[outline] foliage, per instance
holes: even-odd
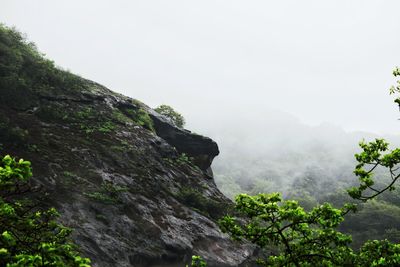
[[[397,79],[396,84],[397,85],[391,86],[390,90],[390,94],[396,94],[400,93],[400,80],[398,80]],[[399,77],[400,75],[400,68],[398,67],[396,67],[393,71],[394,78],[395,77]],[[395,101],[400,107],[400,98],[396,98]]]
[[[86,196],[94,200],[101,202],[105,204],[116,204],[121,202],[120,195],[121,192],[125,192],[128,191],[128,187],[115,185],[113,183],[108,181],[104,181],[101,186],[101,187],[100,191],[93,192],[89,193],[85,193]]]
[[[163,160],[168,163],[172,165],[177,165],[181,166],[184,165],[189,166],[195,169],[198,169],[199,171],[199,167],[192,161],[194,161],[194,157],[191,157],[186,154],[187,153],[181,153],[183,154],[179,154],[179,156],[175,157],[164,157]]]
[[[199,256],[194,255],[193,257],[192,255],[191,267],[206,267],[207,265],[205,261]],[[186,266],[188,267],[187,264]]]
[[[367,241],[361,249],[358,258],[358,262],[359,266],[400,266],[400,244],[393,244],[385,240],[380,241],[376,240]]]
[[[91,134],[97,132],[105,133],[109,133],[115,130],[116,126],[111,119],[105,119],[104,115],[98,113],[94,108],[90,107],[84,107],[71,116],[65,115],[62,120],[68,119],[74,122],[79,124],[79,128],[87,134]],[[47,112],[54,112],[58,110],[54,107]],[[59,116],[57,119],[58,120],[62,119]],[[117,119],[113,117],[112,119]]]
[[[80,129],[84,131],[87,134],[91,134],[97,132],[105,133],[109,133],[115,130],[116,126],[110,121],[106,121],[102,123],[97,125],[84,124],[86,123],[84,123],[80,124]]]
[[[400,240],[399,224],[400,220],[400,206],[395,205],[374,199],[364,203],[360,203],[357,207],[357,213],[347,215],[343,223],[337,228],[341,231],[345,231],[352,236],[353,240],[351,245],[353,249],[359,249],[367,240],[373,240],[388,239],[389,241],[398,243]]]
[[[315,207],[308,212],[301,207],[296,200],[284,200],[278,193],[253,195],[240,194],[236,198],[236,210],[243,216],[239,219],[231,216],[226,216],[220,220],[221,229],[231,234],[234,239],[239,240],[246,239],[264,248],[274,245],[275,250],[270,257],[258,261],[264,266],[400,266],[400,244],[394,244],[386,240],[377,240],[367,241],[358,252],[353,251],[349,246],[352,240],[351,236],[344,234],[337,230],[338,226],[343,222],[344,216],[351,211],[357,212],[356,204],[344,204],[343,208],[337,209],[328,203]],[[391,191],[395,189],[394,185],[399,178],[400,149],[389,150],[387,142],[382,139],[378,139],[368,143],[363,142],[359,143],[362,151],[354,156],[358,162],[353,173],[359,178],[359,185],[349,189],[348,193],[352,198],[365,202],[376,198],[386,191]],[[381,178],[378,184],[373,172],[379,168],[387,169],[389,173],[389,179]],[[398,86],[391,88],[391,93],[400,92],[399,81]],[[400,71],[398,67],[394,72],[394,76],[400,76]],[[396,98],[396,102],[400,104],[400,100]],[[396,228],[394,233],[398,233]],[[381,201],[378,205],[382,205]]]
[[[25,129],[22,129],[18,126],[13,124],[8,117],[7,117],[2,114],[0,114],[0,138],[3,142],[5,141],[12,142],[16,144],[20,144],[25,143],[29,134],[29,131]]]
[[[376,139],[375,141],[368,143],[361,142],[360,147],[364,150],[360,153],[355,155],[355,157],[358,162],[354,171],[355,175],[359,177],[360,185],[352,188],[348,191],[351,197],[364,201],[374,198],[387,190],[392,191],[395,189],[394,185],[399,178],[400,174],[396,165],[400,163],[400,148],[390,151],[388,149],[388,143],[381,139]],[[373,177],[373,171],[378,167],[384,167],[388,169],[391,179],[384,187],[375,187],[375,181]]]
[[[42,210],[38,208],[28,200],[22,198],[23,194],[30,192],[29,179],[32,175],[30,162],[22,159],[18,161],[7,155],[1,159],[0,166],[0,266],[18,267],[27,266],[77,266],[82,267],[89,266],[90,259],[80,257],[75,247],[68,239],[71,230],[57,223],[55,220],[58,216],[57,211],[53,208],[46,210]]]
[[[349,246],[351,242],[351,237],[336,230],[337,226],[344,220],[344,215],[351,211],[355,211],[355,205],[347,205],[341,209],[337,209],[326,203],[307,212],[295,201],[282,199],[279,193],[261,194],[256,196],[240,195],[236,199],[236,210],[246,219],[239,219],[229,216],[224,217],[220,222],[222,230],[229,233],[236,240],[246,239],[264,248],[270,248],[273,244],[275,252],[266,259],[260,259],[259,263],[264,266],[398,266],[400,262],[400,245],[391,243],[387,240],[377,241],[367,241],[358,252],[353,251]]]
[[[113,131],[113,129],[114,131],[116,127],[111,121],[107,121],[101,125],[100,126],[97,130],[103,133],[108,133]]]
[[[194,158],[193,157],[189,157],[186,153],[183,153],[179,155],[176,159],[177,160],[175,160],[178,165],[189,165],[193,167],[197,167],[193,162]]]
[[[51,91],[78,90],[87,89],[82,87],[81,78],[68,72],[56,68],[53,62],[47,59],[39,52],[34,44],[27,41],[23,35],[13,28],[9,28],[0,24],[0,87],[2,90],[0,97],[0,103],[7,103],[19,110],[25,110],[31,107],[33,103],[37,100],[32,91],[39,92],[44,95],[48,94]]]
[[[282,200],[281,195],[277,193],[272,194],[260,194],[253,197],[245,194],[238,195],[236,198],[236,209],[240,214],[245,216],[248,220],[242,223],[230,216],[226,216],[220,221],[221,229],[226,232],[229,232],[233,238],[237,240],[246,239],[262,247],[274,245],[280,252],[261,262],[266,266],[328,266],[333,263],[337,266],[341,266],[354,263],[354,254],[348,246],[351,241],[351,237],[334,230],[343,220],[343,216],[350,210],[355,208],[347,205],[345,209],[335,209],[330,204],[326,204],[313,208],[310,212],[306,212],[296,201],[288,200]]]
[[[113,110],[112,115],[111,113],[113,119],[120,123],[124,124],[132,122],[132,120],[125,115],[120,111],[117,109],[115,110]]]
[[[185,124],[185,120],[183,116],[172,108],[171,106],[165,105],[161,105],[154,109],[154,110],[160,114],[167,117],[168,118],[178,127],[181,128],[183,128]]]
[[[183,187],[176,195],[177,199],[186,205],[191,207],[206,215],[216,219],[221,217],[228,209],[227,205],[217,201],[207,198],[201,193],[195,189],[190,187]]]
[[[154,132],[155,132],[154,125],[154,123],[147,112],[143,109],[142,108],[138,108],[137,110],[130,109],[126,110],[126,111],[131,119],[136,123],[139,125],[144,127]]]
[[[82,109],[81,110],[76,112],[75,115],[76,118],[81,121],[84,120],[92,119],[96,118],[96,111],[91,107],[86,107]]]

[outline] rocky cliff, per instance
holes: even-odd
[[[231,203],[216,187],[210,167],[213,159],[219,153],[217,144],[210,139],[175,127],[166,119],[139,101],[117,94],[98,84],[55,67],[53,62],[43,58],[33,45],[24,40],[16,31],[0,26],[0,153],[22,157],[32,162],[34,174],[33,182],[42,188],[44,206],[54,206],[61,212],[61,223],[74,229],[73,237],[84,255],[91,258],[94,266],[184,266],[193,254],[202,256],[209,262],[209,266],[238,266],[253,252],[250,247],[232,242],[227,236],[221,233],[215,222]]]

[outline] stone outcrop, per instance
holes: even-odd
[[[172,124],[165,118],[161,115],[152,110],[149,110],[149,113],[154,123],[154,127],[157,134],[171,145],[176,148],[179,153],[184,153],[193,158],[193,162],[201,169],[205,171],[208,175],[212,177],[212,173],[211,166],[213,159],[219,154],[219,150],[217,145],[212,139],[196,134],[190,132],[190,131],[176,127]]]
[[[216,221],[232,203],[219,191],[211,177],[210,168],[213,159],[219,152],[216,143],[210,139],[175,127],[161,116],[142,103],[115,93],[96,83],[57,69],[25,47],[24,43],[13,43],[0,31],[0,49],[19,50],[17,65],[11,57],[12,52],[0,53],[0,151],[32,161],[34,175],[33,182],[43,188],[43,206],[53,206],[61,212],[60,222],[74,229],[73,238],[80,247],[83,254],[91,258],[94,266],[185,266],[190,260],[191,255],[202,255],[211,266],[240,266],[253,252],[253,247],[236,243],[218,229]],[[182,158],[182,152],[194,159]],[[201,204],[192,200],[201,199]]]

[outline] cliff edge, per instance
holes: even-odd
[[[0,152],[31,160],[34,172],[33,183],[42,188],[43,196],[42,205],[56,207],[62,215],[59,221],[74,229],[73,237],[84,255],[91,258],[94,266],[184,266],[193,254],[203,256],[211,266],[237,266],[245,261],[252,253],[252,247],[235,243],[220,231],[215,222],[231,203],[217,188],[212,177],[211,164],[213,159],[219,153],[217,144],[210,139],[176,127],[163,117],[141,102],[113,92],[103,86],[55,67],[54,63],[44,58],[33,45],[22,38],[16,31],[0,26]]]

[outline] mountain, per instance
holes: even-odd
[[[273,110],[263,107],[255,107],[256,112],[235,112],[231,110],[224,110],[224,114],[217,113],[213,118],[213,127],[205,131],[219,144],[220,154],[213,164],[213,168],[217,185],[224,194],[232,198],[239,193],[246,192],[252,194],[278,191],[288,195],[306,179],[313,178],[312,187],[304,187],[311,195],[319,199],[327,194],[350,186],[358,181],[353,172],[355,164],[354,154],[360,152],[359,141],[371,141],[377,138],[384,138],[390,142],[391,148],[400,146],[400,136],[380,136],[376,134],[364,132],[347,132],[340,127],[325,123],[315,126],[306,125],[294,116],[281,111]],[[231,118],[229,114],[234,114]]]
[[[165,118],[141,102],[113,92],[101,85],[60,69],[38,52],[34,44],[28,42],[15,30],[0,25],[0,153],[31,160],[34,174],[33,183],[41,192],[40,205],[55,207],[61,214],[60,221],[65,225],[74,229],[73,238],[84,255],[91,258],[94,266],[183,266],[190,261],[191,255],[200,255],[207,260],[210,266],[237,266],[244,263],[254,250],[250,245],[235,243],[218,229],[216,221],[233,204],[216,187],[210,166],[215,156],[219,154],[218,146],[213,140],[176,127]]]
[[[353,172],[357,162],[353,155],[362,151],[358,144],[363,140],[367,142],[379,138],[385,138],[390,144],[390,150],[400,146],[400,135],[380,135],[364,132],[347,132],[340,128],[326,123],[316,126],[305,125],[293,116],[282,112],[270,110],[264,107],[257,107],[260,111],[256,113],[244,112],[226,112],[234,117],[218,113],[213,118],[214,122],[212,129],[208,130],[207,135],[212,136],[219,144],[220,154],[213,163],[215,179],[219,189],[226,195],[232,198],[240,193],[247,193],[251,195],[261,193],[281,192],[285,198],[298,200],[302,206],[309,210],[326,202],[330,203],[337,207],[341,207],[346,202],[354,202],[345,191],[351,187],[359,185],[359,181]],[[395,243],[400,243],[400,190],[395,190],[386,193],[367,203],[359,203],[358,212],[354,214],[347,214],[345,221],[339,226],[340,231],[352,235],[352,248],[357,249],[368,240],[376,240],[387,239]],[[390,177],[387,168],[376,168],[374,172],[375,184],[382,189]],[[257,114],[252,117],[247,114]]]

